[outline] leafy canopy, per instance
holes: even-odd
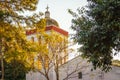
[[[24,24],[22,23],[26,24],[25,23],[29,24],[34,21],[35,21],[34,17],[37,15],[35,15],[31,17],[26,17],[22,15],[20,15],[20,13],[24,13],[26,10],[29,11],[34,11],[36,8],[36,6],[38,2],[38,0],[0,0],[0,22],[1,20],[9,23],[14,23],[14,25],[16,21],[17,24],[21,24],[19,23]]]
[[[120,50],[120,14],[119,16],[120,10],[120,1],[118,0],[88,0],[88,4],[86,10],[85,8],[77,9],[78,13],[73,12],[70,10],[69,9],[69,13],[73,15],[72,24],[71,28],[75,31],[76,31],[76,34],[74,36],[74,40],[80,45],[82,45],[83,46],[79,48],[79,52],[82,51],[83,53],[82,55],[83,57],[88,59],[88,61],[92,62],[95,70],[98,67],[102,69],[104,71],[108,71],[111,67],[112,60],[114,55],[118,54]]]
[[[4,74],[5,74],[5,79],[7,80],[6,78],[16,80],[16,77],[23,77],[19,80],[23,80],[25,79],[25,75],[26,71],[28,71],[29,68],[31,63],[28,59],[29,59],[29,54],[35,51],[35,50],[34,46],[30,46],[33,44],[31,42],[27,41],[25,33],[23,28],[22,28],[23,26],[18,25],[20,24],[29,23],[33,23],[31,22],[35,21],[35,14],[34,17],[25,17],[20,15],[20,12],[25,12],[26,10],[30,11],[34,11],[36,9],[36,5],[38,2],[38,0],[0,0],[0,54],[4,54],[0,56],[1,62],[3,62],[6,64],[0,64],[1,68],[2,68],[1,70],[3,77],[1,78],[4,78]],[[14,75],[7,75],[12,72],[11,71],[10,69],[12,69]],[[19,24],[16,26],[15,22],[16,23]],[[4,68],[5,68],[5,72],[4,73]]]

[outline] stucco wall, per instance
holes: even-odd
[[[85,59],[83,59],[79,56],[69,61],[65,64],[60,67],[60,77],[61,75],[60,80],[120,80],[120,67],[112,66],[112,70],[111,71],[107,73],[103,72],[100,70],[99,69],[91,71],[92,67],[92,64],[88,63]],[[79,79],[78,77],[78,73],[81,72],[82,72],[82,79]],[[68,78],[65,77],[69,76],[68,77]]]
[[[60,80],[116,80],[120,80],[120,67],[113,66],[111,71],[107,73],[103,72],[102,71],[98,69],[93,71],[91,71],[92,65],[90,63],[86,63],[88,62],[84,59],[83,59],[79,56],[67,62],[59,67]],[[38,72],[35,73],[34,72],[32,76],[31,73],[28,73],[26,76],[26,80],[47,80]],[[50,80],[56,80],[55,73],[52,69],[49,75],[50,79],[51,78]],[[80,79],[78,77],[78,73],[81,72],[82,72],[82,78]]]

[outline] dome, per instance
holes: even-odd
[[[54,26],[59,27],[59,25],[57,21],[53,19],[49,18],[45,18],[46,20],[46,26],[52,26],[50,25]]]
[[[47,5],[47,9],[46,7],[47,11],[45,13],[46,25],[47,26],[52,26],[50,25],[54,26],[59,27],[59,25],[57,21],[51,18],[50,17],[50,12],[48,11],[49,7]]]

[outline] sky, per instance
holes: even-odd
[[[37,8],[37,12],[39,12],[39,11],[44,13],[46,10],[47,5],[48,5],[50,13],[50,17],[56,20],[59,24],[60,28],[61,28],[69,32],[70,32],[71,21],[72,17],[68,12],[68,9],[70,9],[74,11],[77,11],[75,10],[79,7],[85,6],[87,3],[87,1],[85,0],[39,0],[39,2]]]

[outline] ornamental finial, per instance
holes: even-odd
[[[47,12],[49,8],[47,4],[46,10],[47,8]]]
[[[45,13],[45,18],[50,18],[50,12],[48,10],[49,8],[47,4],[46,10],[47,8],[47,11]]]

